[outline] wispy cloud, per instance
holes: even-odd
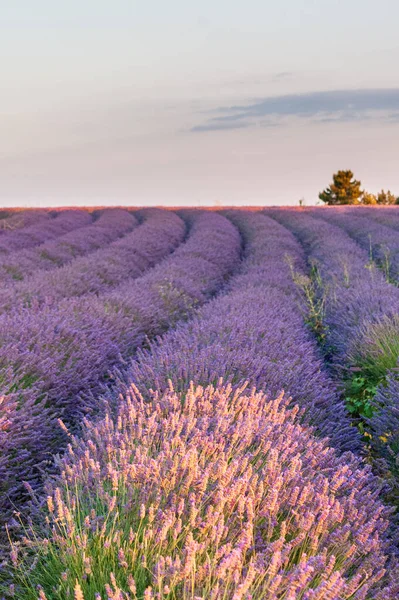
[[[262,126],[265,122],[269,127],[272,121],[275,126],[281,124],[285,118],[294,117],[320,122],[346,122],[363,120],[372,117],[381,117],[392,122],[399,118],[399,89],[368,89],[366,90],[340,90],[276,96],[270,96],[248,104],[217,107],[214,111],[215,116],[192,128],[192,131],[204,131],[233,129],[255,125]]]
[[[225,130],[223,129],[229,130],[246,128],[251,126],[253,124],[249,121],[243,121],[235,123],[232,121],[224,123],[221,121],[217,122],[211,119],[209,122],[191,128],[191,131],[196,132],[200,132],[218,130]]]
[[[281,71],[283,72],[278,72],[273,75],[272,77],[272,81],[275,82],[281,82],[279,81],[290,79],[294,77],[295,75],[295,73],[291,71]]]

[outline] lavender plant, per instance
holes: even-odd
[[[60,461],[61,475],[47,487],[47,515],[43,532],[28,531],[24,543],[12,546],[13,579],[11,590],[20,600],[161,599],[264,600],[293,599],[319,600],[395,598],[399,590],[397,582],[381,591],[381,580],[385,576],[389,546],[386,539],[387,511],[378,499],[378,484],[350,453],[340,458],[321,440],[316,440],[308,429],[297,424],[298,407],[288,410],[286,398],[270,399],[259,393],[219,386],[191,387],[180,395],[172,389],[145,399],[132,387],[121,401],[116,420],[109,416],[97,423],[86,422],[82,439],[71,437],[68,454]]]
[[[348,206],[343,206],[338,208],[334,207],[334,212],[346,214],[348,217],[357,216],[367,217],[367,219],[371,220],[395,230],[399,230],[399,212],[397,207],[378,207],[380,208],[363,206],[352,207]],[[315,211],[315,216],[317,216],[318,211]]]
[[[399,289],[387,282],[380,271],[368,263],[366,251],[361,249],[345,232],[333,225],[314,218],[307,214],[296,214],[281,211],[273,215],[281,222],[287,225],[300,239],[309,253],[310,259],[316,261],[324,280],[330,282],[330,289],[326,312],[326,318],[333,370],[338,381],[342,382],[346,395],[348,408],[355,416],[360,415],[367,434],[367,444],[371,446],[373,464],[384,476],[389,478],[392,489],[387,496],[396,502],[399,492],[398,454],[399,450],[398,424],[399,391],[397,386],[398,374],[398,339]]]
[[[396,232],[390,228],[367,217],[352,213],[348,214],[343,212],[326,210],[315,212],[314,214],[342,228],[365,250],[369,252],[370,260],[375,261],[382,270],[387,280],[394,283],[399,282],[399,238]]]
[[[0,281],[2,282],[3,294],[10,289],[10,283],[23,280],[37,270],[48,271],[59,267],[70,262],[75,258],[89,253],[103,247],[128,233],[139,222],[132,214],[120,209],[109,209],[102,212],[94,223],[75,229],[55,239],[50,240],[36,247],[18,252],[14,252],[10,255],[0,259]]]
[[[315,426],[319,434],[330,437],[333,444],[341,450],[359,448],[359,439],[356,429],[350,425],[345,408],[323,366],[321,357],[309,331],[305,325],[296,286],[291,277],[291,267],[305,278],[305,264],[303,252],[291,233],[269,218],[262,215],[241,212],[228,215],[239,228],[246,243],[246,250],[240,271],[231,281],[222,295],[202,308],[194,319],[179,325],[160,339],[151,343],[148,349],[139,350],[137,359],[118,376],[119,386],[111,390],[108,398],[109,404],[116,404],[118,396],[133,382],[144,396],[148,389],[164,389],[170,379],[175,389],[182,393],[192,380],[205,386],[212,381],[215,385],[220,376],[235,385],[241,385],[244,381],[275,396],[283,389],[301,406],[302,417]]]
[[[133,232],[102,250],[48,273],[38,273],[29,302],[35,310],[16,309],[0,317],[0,378],[4,396],[0,422],[0,471],[3,519],[15,505],[26,506],[22,480],[28,481],[28,491],[38,505],[28,522],[23,514],[24,535],[12,543],[10,561],[0,569],[0,588],[6,598],[53,600],[173,600],[297,600],[392,600],[399,595],[398,572],[387,535],[389,512],[379,500],[380,484],[349,450],[359,449],[358,432],[351,424],[304,319],[302,290],[311,285],[302,248],[288,230],[264,215],[230,211],[227,218],[194,212],[181,214],[190,226],[190,237],[173,254],[136,281],[119,279],[123,264],[135,277],[137,260],[144,270],[181,241],[185,229],[176,214],[156,212]],[[361,355],[352,358],[379,372],[388,368],[386,346],[391,348],[395,330],[395,304],[377,294],[393,289],[373,266],[363,267],[364,254],[341,230],[306,216],[298,220],[293,214],[287,220],[314,260],[320,280],[312,292],[314,298],[328,280],[325,310],[329,343],[334,350],[334,367],[339,373],[339,360],[348,359],[356,349],[356,340],[369,341]],[[369,306],[341,305],[341,297],[353,287],[359,295],[367,289]],[[40,295],[39,282],[59,274],[53,299]],[[78,291],[84,264],[94,270],[94,277]],[[240,235],[246,244],[243,260],[240,264]],[[68,445],[67,453],[52,460],[51,455]],[[130,241],[142,231],[141,248]],[[119,365],[108,381],[104,375],[113,365]],[[62,275],[72,273],[63,293]],[[150,343],[146,341],[170,328],[174,329]],[[388,378],[392,393],[396,393],[391,370]],[[10,539],[17,524],[14,517],[10,522]],[[83,420],[82,436],[72,435]],[[338,253],[339,241],[351,242]],[[131,365],[125,362],[139,349]],[[187,324],[177,321],[195,315]],[[113,272],[112,255],[119,263]],[[42,497],[43,477],[47,501]]]
[[[399,499],[399,379],[398,375],[399,371],[399,365],[388,373],[386,386],[379,386],[375,398],[375,403],[377,408],[371,420],[371,424],[374,435],[373,440],[373,445],[379,456],[383,458],[388,465],[395,478],[396,485],[392,486],[391,497],[397,506]],[[382,471],[384,472],[385,463],[382,463]]]
[[[39,210],[31,210],[27,211],[20,211],[13,213],[5,213],[0,220],[0,234],[8,231],[9,232],[43,222],[51,217],[50,212]]]
[[[65,210],[58,213],[52,218],[36,221],[28,227],[11,231],[6,231],[0,238],[0,254],[6,255],[12,252],[36,246],[41,244],[48,240],[53,239],[68,232],[87,225],[92,221],[92,217],[87,211],[79,210]]]
[[[366,251],[358,246],[342,229],[304,213],[294,213],[290,211],[273,212],[274,217],[287,226],[297,235],[307,251],[310,263],[316,265],[327,291],[327,301],[325,307],[325,322],[328,350],[336,377],[345,385],[348,407],[355,415],[370,416],[372,409],[372,400],[377,386],[385,380],[386,373],[381,374],[380,380],[370,381],[365,356],[369,355],[369,362],[373,360],[375,345],[370,344],[372,330],[375,342],[383,349],[383,339],[378,342],[377,337],[383,330],[380,323],[389,321],[394,329],[399,307],[399,290],[386,282],[381,272],[370,262]],[[379,365],[386,363],[392,364],[392,360],[380,355]],[[362,353],[357,352],[356,348],[362,346]]]
[[[99,410],[97,395],[110,368],[129,356],[150,337],[159,334],[182,318],[187,317],[221,287],[240,259],[240,237],[237,229],[221,215],[204,213],[196,216],[189,238],[169,257],[137,281],[127,281],[120,287],[95,297],[85,297],[66,301],[35,311],[22,311],[3,315],[0,320],[0,377],[4,399],[2,409],[2,431],[0,439],[0,508],[6,515],[13,504],[26,501],[23,480],[35,489],[40,487],[44,472],[51,464],[51,455],[62,447],[65,437],[57,424],[57,418],[62,418],[70,427],[76,427],[84,415],[91,411]],[[165,246],[173,247],[181,229],[180,224],[175,232],[169,231],[166,235]],[[154,251],[149,240],[148,250],[150,257]],[[160,239],[157,235],[154,248],[159,248]]]
[[[185,234],[184,223],[174,213],[157,209],[147,209],[139,212],[142,223],[130,233],[115,242],[88,255],[77,258],[70,264],[49,272],[39,271],[23,282],[17,283],[11,288],[7,285],[0,289],[0,312],[15,310],[16,306],[37,308],[44,304],[48,306],[67,298],[79,297],[88,294],[100,294],[128,280],[141,276],[145,270],[153,266],[174,249],[182,240]]]

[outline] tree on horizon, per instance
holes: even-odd
[[[362,196],[361,199],[361,204],[368,205],[377,205],[377,198],[375,194],[370,193],[366,191],[364,191]]]
[[[360,199],[362,195],[361,182],[355,179],[352,170],[340,170],[333,175],[333,183],[319,194],[319,198],[326,204],[331,205],[360,204]]]
[[[389,190],[385,192],[386,191],[382,190],[381,191],[377,196],[377,204],[382,205],[390,205],[397,204],[399,199]]]

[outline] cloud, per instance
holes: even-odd
[[[272,77],[272,81],[274,82],[278,82],[283,80],[290,79],[295,76],[295,73],[291,71],[281,71],[283,72],[278,72],[273,75]]]
[[[201,125],[196,126],[190,129],[193,132],[200,132],[220,130],[229,130],[246,128],[251,126],[253,124],[249,121],[244,121],[236,123],[232,122],[223,123],[222,121],[218,122],[218,120],[210,120],[210,121]]]
[[[280,124],[289,117],[294,117],[316,122],[351,122],[378,117],[393,122],[392,115],[399,115],[399,89],[366,89],[364,90],[342,90],[315,92],[267,97],[247,104],[217,107],[213,112],[217,115],[211,118],[206,122],[193,128],[192,131],[206,131],[222,129],[235,129],[240,126],[247,127],[254,125],[262,126],[265,117],[268,125],[272,122],[276,125]]]

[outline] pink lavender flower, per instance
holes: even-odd
[[[288,399],[281,395],[274,400],[244,387],[190,387],[183,395],[172,391],[156,392],[146,402],[137,391],[122,399],[116,421],[108,417],[96,423],[87,422],[83,437],[73,439],[74,452],[62,458],[59,481],[49,482],[47,491],[62,514],[70,514],[75,525],[67,532],[54,513],[49,514],[51,524],[50,553],[57,556],[63,571],[70,572],[69,565],[88,557],[89,548],[101,548],[100,554],[91,552],[91,568],[94,574],[101,568],[102,583],[97,591],[119,599],[135,589],[139,598],[164,598],[164,589],[185,600],[197,597],[264,600],[300,595],[309,599],[364,597],[373,598],[379,591],[390,549],[386,536],[388,512],[378,500],[378,483],[357,459],[348,453],[340,457],[321,440],[317,440],[310,429],[298,424],[297,411],[288,409]],[[84,544],[77,524],[94,510],[96,518],[104,520],[105,530],[86,530]],[[118,472],[117,511],[109,514],[110,465]],[[156,514],[152,524],[140,518],[141,504]],[[69,490],[79,489],[84,503],[72,503]],[[183,523],[177,539],[172,534],[178,512]],[[31,575],[32,580],[42,581],[39,563]],[[206,475],[207,485],[198,489],[196,482]],[[83,576],[79,582],[84,595],[87,583]],[[98,545],[104,537],[110,541],[108,547]],[[249,509],[236,510],[243,501]],[[130,543],[132,525],[136,534]]]

